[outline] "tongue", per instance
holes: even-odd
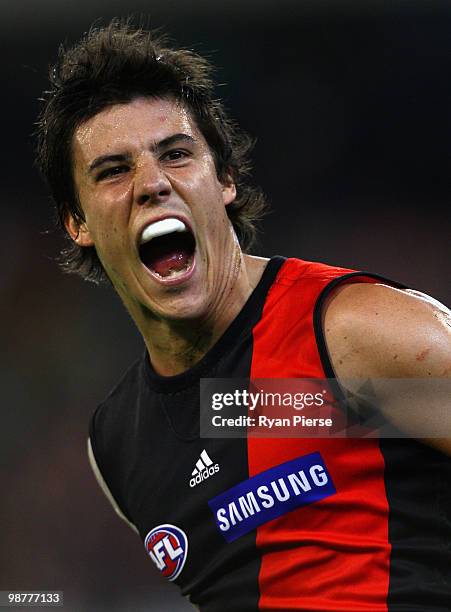
[[[158,274],[163,277],[171,276],[169,275],[180,272],[188,267],[190,259],[190,255],[186,250],[163,254],[153,257],[151,268]]]

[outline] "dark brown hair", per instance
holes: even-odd
[[[50,71],[51,88],[42,97],[43,106],[37,125],[37,163],[49,186],[56,206],[58,225],[65,230],[64,222],[69,212],[79,222],[85,220],[74,185],[71,144],[75,128],[112,104],[128,102],[139,96],[174,98],[185,105],[207,142],[214,158],[218,178],[223,181],[230,172],[237,187],[237,198],[226,209],[243,250],[248,251],[255,240],[256,222],[265,212],[266,204],[262,191],[246,183],[250,168],[249,154],[254,142],[229,118],[221,101],[214,98],[214,84],[212,78],[212,66],[207,60],[190,50],[168,48],[165,38],[149,30],[132,26],[130,22],[116,19],[104,28],[93,28],[74,46],[68,49],[61,46],[57,63]],[[81,247],[71,240],[66,231],[67,247],[62,250],[59,263],[66,272],[77,273],[87,280],[98,282],[106,278],[94,247]]]

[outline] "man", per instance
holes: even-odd
[[[443,396],[423,384],[407,405],[399,393],[375,390],[381,415],[415,438],[428,438],[423,444],[413,439],[281,438],[203,439],[199,438],[199,382],[201,378],[266,378],[411,379],[446,378],[451,372],[449,313],[436,301],[373,276],[316,263],[278,257],[269,260],[245,254],[253,236],[253,223],[263,210],[263,196],[245,184],[249,143],[214,98],[209,64],[194,53],[167,48],[149,33],[115,22],[105,29],[93,30],[71,50],[61,52],[40,119],[38,160],[53,193],[61,222],[72,242],[64,254],[63,267],[93,281],[108,277],[143,336],[146,349],[94,415],[90,429],[89,454],[96,477],[118,513],[139,533],[155,566],[204,612],[230,610],[445,611],[451,600],[450,464],[451,442]],[[441,409],[443,438],[427,429]],[[418,418],[428,410],[427,425]]]

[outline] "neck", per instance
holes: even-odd
[[[224,277],[221,288],[208,314],[201,320],[168,320],[162,319],[150,321],[144,328],[140,327],[154,370],[162,376],[170,376],[182,373],[195,365],[210,349],[222,335],[241,310],[248,298],[259,281],[268,260],[262,258],[240,254],[239,260],[232,263],[229,271]]]

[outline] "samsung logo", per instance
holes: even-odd
[[[316,502],[335,493],[335,488],[320,453],[313,453],[277,466],[259,474],[239,484],[209,501],[209,505],[214,514],[218,528],[228,542],[232,541],[261,525],[299,507]]]

